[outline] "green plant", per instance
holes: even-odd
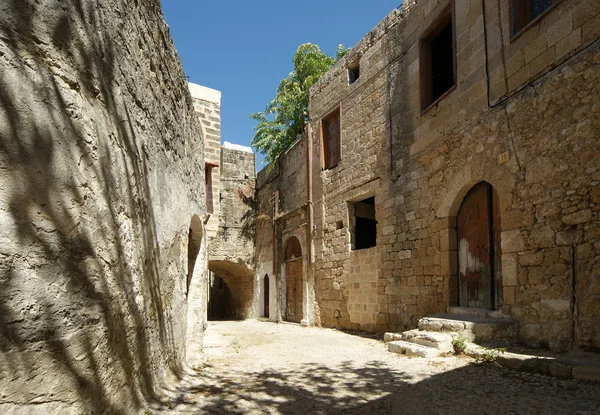
[[[241,347],[240,343],[238,341],[235,337],[230,346],[238,354]]]
[[[274,99],[268,103],[264,111],[251,114],[250,117],[259,123],[254,127],[255,134],[252,140],[252,145],[265,155],[264,161],[272,163],[304,132],[305,120],[308,116],[309,90],[334,64],[346,54],[347,50],[339,44],[335,57],[326,55],[316,44],[306,43],[299,46],[293,59],[294,71],[289,74],[287,78],[281,80]]]
[[[486,363],[495,363],[497,359],[497,358],[500,354],[504,354],[506,350],[505,348],[494,348],[480,347],[480,351],[483,352],[478,356],[477,360]]]
[[[455,354],[463,354],[465,351],[467,346],[468,340],[469,339],[463,336],[461,336],[451,341],[454,351]]]

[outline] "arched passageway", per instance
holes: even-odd
[[[458,251],[458,306],[491,309],[498,309],[502,304],[501,252],[500,237],[501,231],[499,201],[497,193],[488,182],[480,182],[471,189],[465,197],[458,212],[457,221]]]
[[[198,339],[202,338],[206,319],[206,298],[207,294],[206,279],[206,244],[203,243],[205,234],[202,222],[198,215],[192,215],[188,232],[187,251],[188,264],[186,282],[187,314],[186,349],[186,356],[189,362],[201,357],[202,348]]]
[[[286,285],[286,320],[293,322],[301,322],[303,315],[303,274],[302,251],[301,245],[299,241],[296,237],[290,237],[286,243],[284,253]]]
[[[242,265],[227,261],[209,261],[209,269],[210,273],[209,282],[208,317],[209,320],[243,319],[255,316],[253,310],[254,286],[254,272]]]

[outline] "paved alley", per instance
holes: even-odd
[[[145,414],[199,414],[203,413],[278,414],[453,414],[600,414],[600,385],[512,371],[487,364],[478,364],[466,356],[425,359],[406,357],[388,352],[381,340],[326,329],[253,321],[210,322],[205,339],[205,361],[194,368],[196,372],[188,375],[179,383],[168,388],[168,398],[148,409]]]

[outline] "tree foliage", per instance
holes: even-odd
[[[335,57],[327,56],[316,44],[306,43],[299,46],[293,59],[294,69],[285,79],[281,80],[274,99],[268,103],[264,111],[251,114],[250,117],[258,122],[254,129],[255,133],[251,144],[265,155],[265,160],[270,163],[276,160],[296,139],[298,135],[304,132],[305,125],[304,121],[308,108],[310,88],[340,59],[344,56],[347,51],[342,45],[338,46]]]

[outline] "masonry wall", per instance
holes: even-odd
[[[284,249],[290,238],[297,238],[301,245],[304,280],[303,320],[312,324],[319,324],[319,317],[314,300],[314,282],[310,280],[308,273],[307,238],[307,217],[306,144],[301,137],[280,158],[277,163],[265,167],[257,174],[257,191],[258,211],[256,223],[256,278],[258,282],[259,294],[258,299],[264,301],[264,297],[260,297],[265,275],[269,276],[270,289],[269,312],[270,321],[286,320],[286,283]]]
[[[256,290],[254,278],[254,246],[255,226],[254,215],[256,207],[255,189],[256,185],[255,160],[254,153],[250,150],[246,151],[229,147],[225,144],[220,150],[220,164],[221,168],[219,205],[220,205],[218,233],[215,238],[210,241],[209,252],[209,269],[224,280],[230,290],[233,300],[227,310],[229,317],[244,318],[256,317],[257,311],[254,299]]]
[[[200,220],[204,215],[203,177],[203,134],[194,113],[181,65],[162,16],[159,1],[89,1],[43,2],[22,0],[0,4],[0,341],[0,413],[136,413],[154,395],[160,379],[179,367],[186,354],[187,294],[198,303],[189,321],[202,328],[206,302],[206,243]],[[201,330],[195,340],[201,344]]]
[[[311,89],[310,111],[312,131],[315,220],[315,293],[321,323],[327,326],[399,331],[416,326],[418,319],[456,304],[457,261],[456,216],[464,197],[474,185],[484,180],[492,185],[500,197],[503,304],[500,309],[519,323],[519,340],[534,345],[563,349],[575,346],[599,348],[600,340],[592,322],[600,317],[598,277],[599,251],[598,162],[598,78],[600,5],[596,2],[563,0],[514,40],[508,33],[508,2],[455,0],[453,7],[456,56],[456,86],[423,112],[420,99],[419,41],[450,1],[404,1],[401,10],[394,10]],[[347,203],[374,196],[377,225],[377,245],[366,252],[352,249]],[[341,115],[341,160],[337,167],[327,170],[322,167],[320,120],[339,106]],[[348,86],[347,66],[360,59],[360,79]],[[375,262],[377,298],[372,293],[372,271],[361,266]]]
[[[221,175],[220,156],[221,158],[220,111],[220,105],[221,93],[219,91],[196,84],[190,83],[188,84],[195,110],[201,125],[204,138],[205,151],[204,152],[204,162],[205,174],[210,174],[210,185],[205,186],[207,213],[211,215],[205,226],[209,240],[216,237],[219,224],[220,203],[219,202]]]

